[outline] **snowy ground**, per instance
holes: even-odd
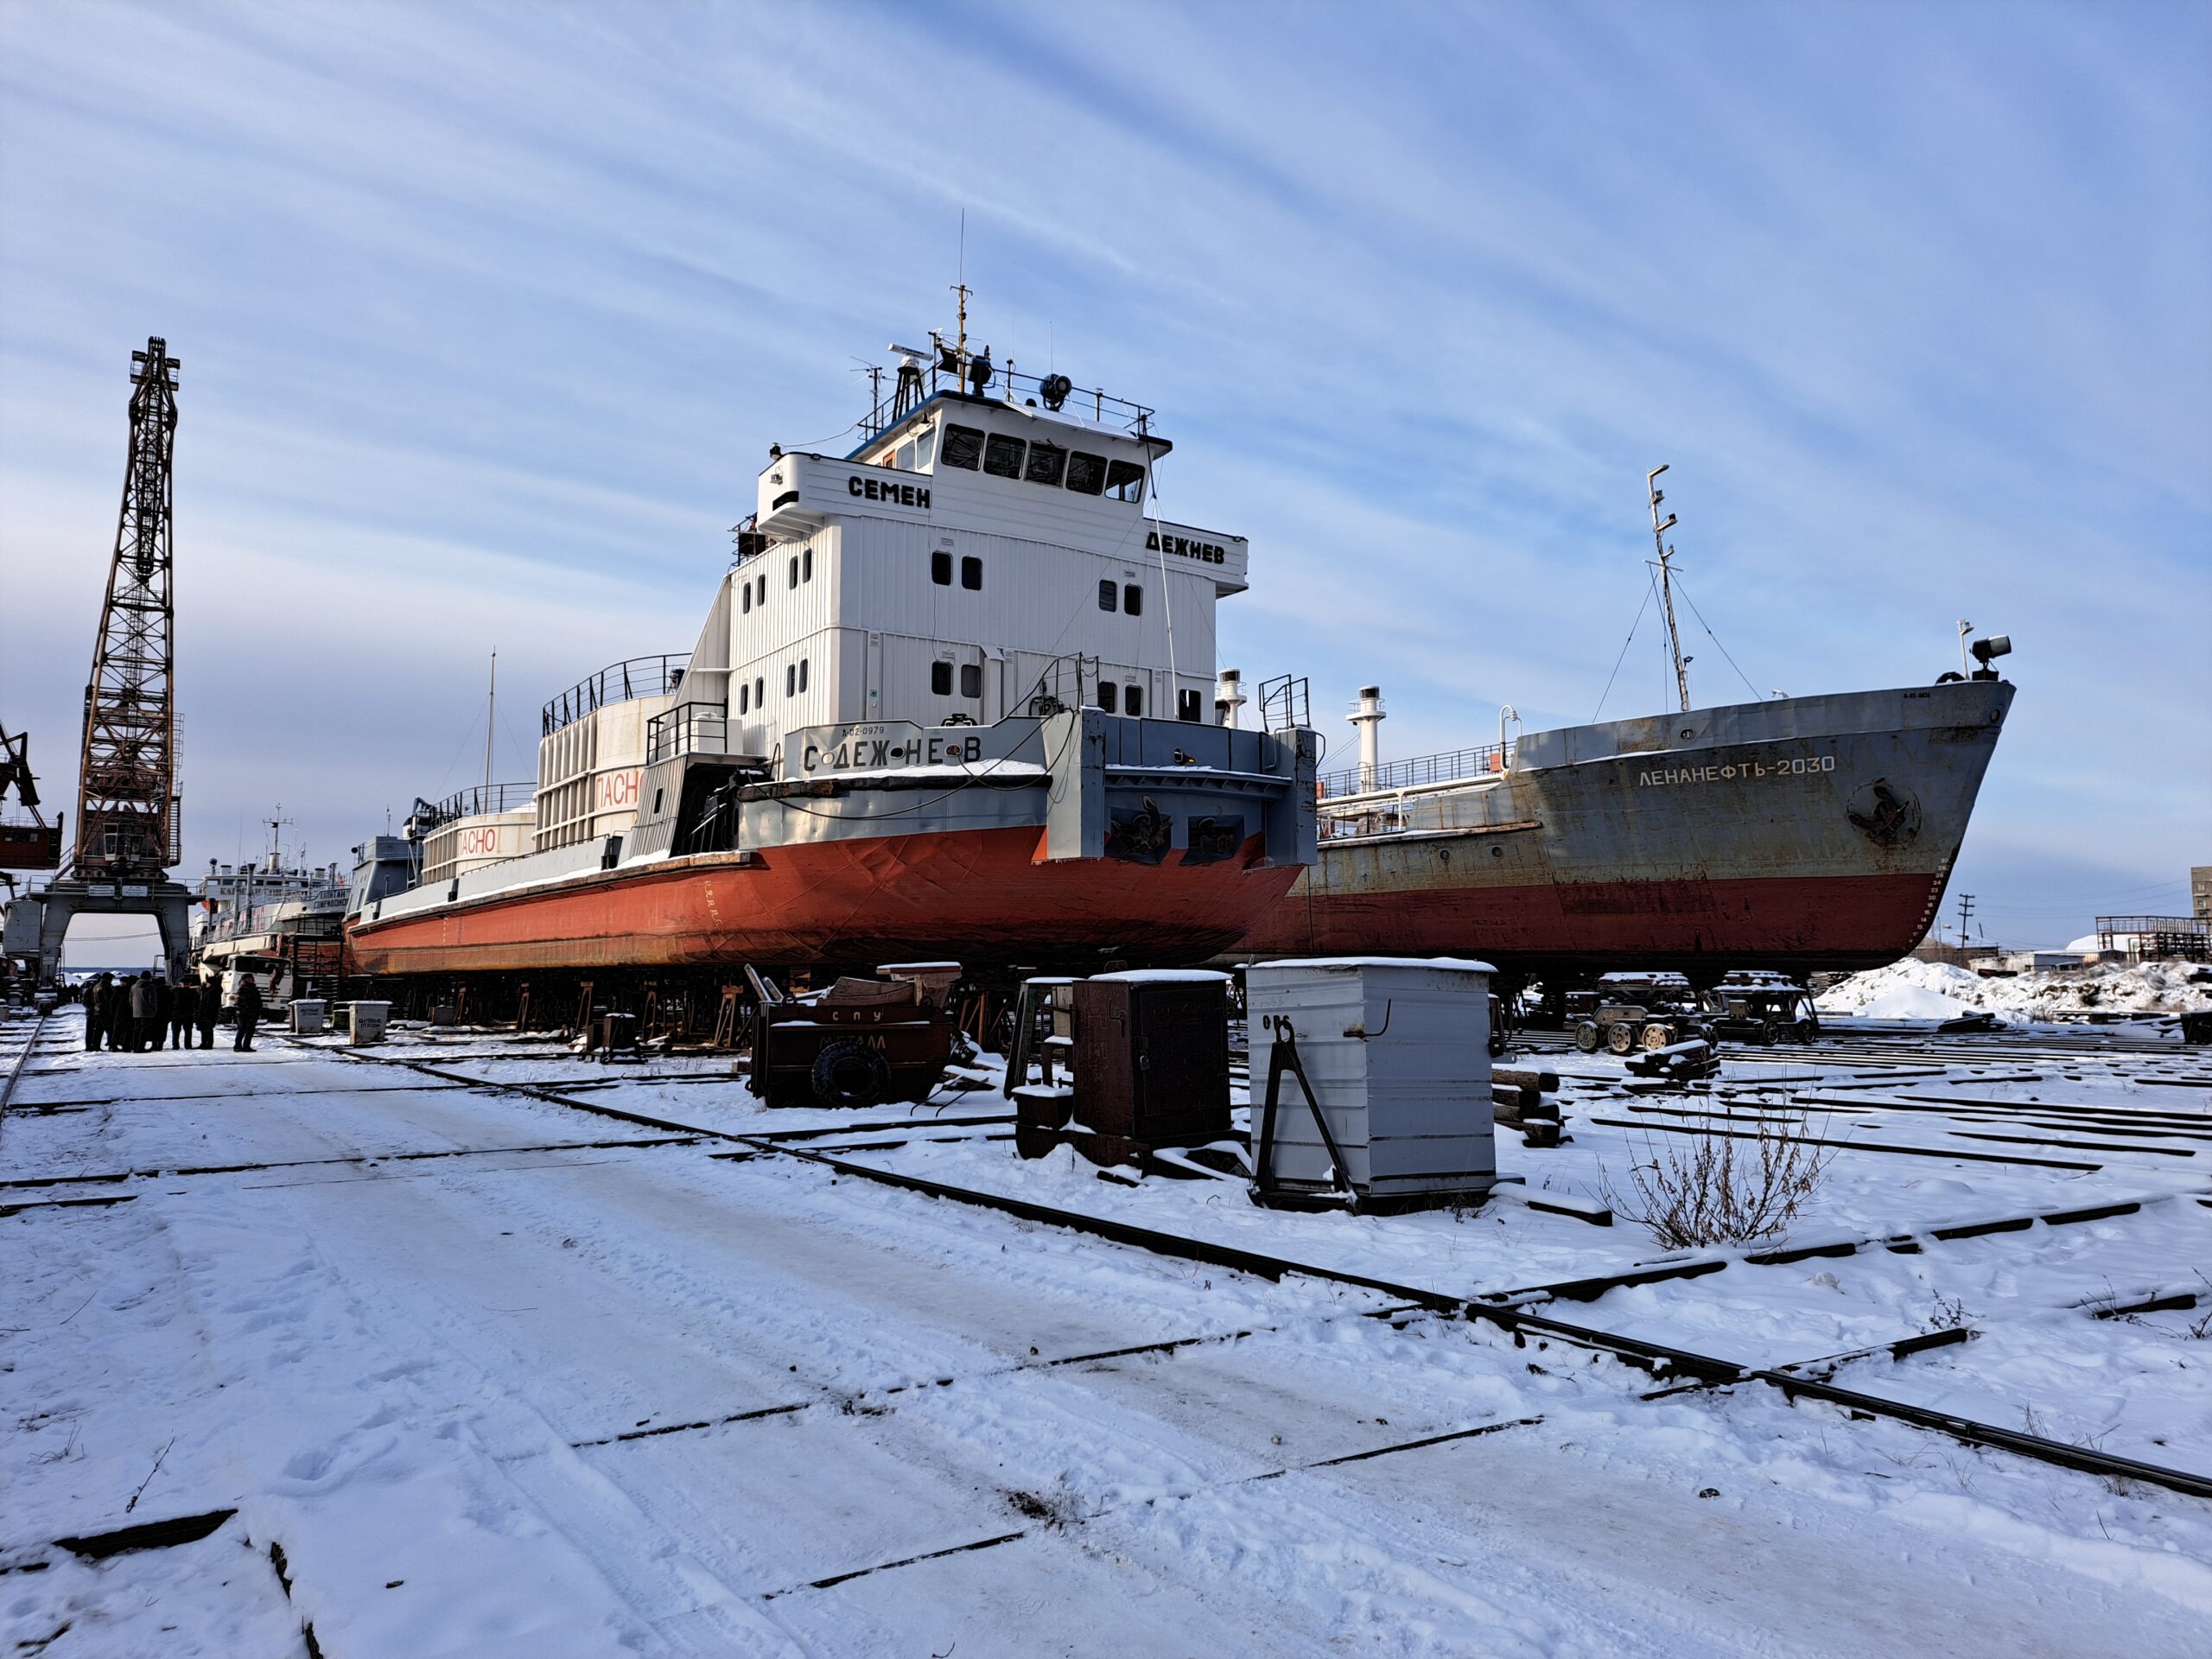
[[[1744,1386],[1649,1399],[1647,1373],[1294,1273],[1275,1282],[887,1188],[727,1137],[821,1129],[837,1157],[1462,1297],[1611,1273],[1665,1255],[1626,1219],[1604,1229],[1503,1198],[1469,1212],[1373,1219],[1260,1212],[1228,1181],[1105,1182],[1070,1152],[1018,1160],[993,1091],[858,1115],[760,1111],[720,1062],[665,1059],[624,1074],[505,1038],[407,1032],[374,1058],[270,1037],[257,1054],[86,1055],[73,1011],[49,1021],[0,1127],[0,1364],[10,1433],[0,1448],[0,1639],[21,1653],[302,1655],[306,1624],[329,1657],[663,1654],[2197,1654],[2212,1611],[2212,1503],[2074,1472]],[[2212,1472],[2212,1304],[2106,1319],[2095,1311],[2190,1285],[2212,1259],[2212,1066],[2149,1027],[1952,1040],[1867,1024],[1812,1049],[1746,1052],[1710,1091],[1633,1093],[1614,1062],[1562,1054],[1570,1143],[1537,1152],[1502,1134],[1500,1163],[1530,1191],[1600,1199],[1651,1147],[1758,1113],[1845,1145],[1793,1243],[1915,1237],[1918,1244],[1723,1270],[1555,1305],[1561,1318],[1750,1363],[1800,1362],[1964,1322],[1974,1340],[1907,1359],[1847,1363],[1839,1383],[2164,1465]],[[234,1510],[199,1541],[87,1560],[54,1541]],[[2129,1213],[1945,1240],[1938,1229],[2123,1200]],[[0,1024],[0,1080],[29,1034]],[[610,1119],[516,1087],[678,1125]]]
[[[1850,976],[1822,993],[1817,1003],[1822,1013],[1851,1014],[1866,1018],[1941,1020],[1983,1011],[2018,1024],[2085,1015],[2176,1014],[2212,1008],[2212,982],[2200,967],[2177,963],[2115,963],[1985,977],[1955,965],[1908,958],[1882,969]]]

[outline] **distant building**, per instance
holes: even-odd
[[[2190,884],[2192,901],[2191,914],[2197,918],[2212,919],[2212,865],[2192,867],[2190,870]]]

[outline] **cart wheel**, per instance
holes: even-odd
[[[1657,1021],[1645,1025],[1641,1033],[1641,1046],[1646,1052],[1665,1047],[1674,1040],[1674,1033],[1666,1026]]]
[[[1595,1053],[1601,1045],[1601,1033],[1594,1022],[1584,1020],[1576,1027],[1574,1039],[1576,1048],[1586,1054]]]
[[[817,1102],[828,1108],[857,1108],[875,1105],[887,1097],[892,1082],[890,1065],[882,1052],[850,1039],[826,1043],[820,1051],[811,1071],[811,1087]]]
[[[1799,1045],[1809,1045],[1817,1039],[1818,1028],[1815,1021],[1801,1020],[1796,1023],[1792,1030],[1792,1039]]]
[[[1638,1029],[1630,1021],[1621,1020],[1611,1024],[1606,1033],[1606,1045],[1609,1051],[1617,1055],[1626,1055],[1635,1048]]]

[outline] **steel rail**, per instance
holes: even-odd
[[[714,1130],[568,1099],[534,1086],[491,1083],[483,1085],[582,1110],[752,1147],[760,1152],[806,1161],[859,1179],[1096,1236],[1170,1257],[1196,1261],[1275,1281],[1290,1274],[1365,1289],[1409,1305],[1491,1325],[1524,1347],[1533,1337],[1611,1355],[1645,1370],[1721,1384],[1754,1381],[1776,1389],[1789,1401],[1808,1397],[1867,1418],[1885,1418],[2100,1478],[2130,1480],[2212,1501],[2212,1478],[2148,1464],[1849,1389],[1773,1368],[1753,1368],[1695,1351],[1437,1291],[1264,1254],[882,1169],[758,1135]],[[415,1062],[393,1058],[353,1055],[444,1075]]]

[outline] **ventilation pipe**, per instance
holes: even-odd
[[[1249,701],[1242,690],[1241,671],[1225,667],[1218,672],[1215,699],[1217,725],[1232,728],[1239,726],[1241,709]]]
[[[1346,718],[1359,729],[1359,788],[1363,792],[1375,789],[1379,773],[1379,724],[1385,716],[1378,686],[1362,687],[1355,711]]]

